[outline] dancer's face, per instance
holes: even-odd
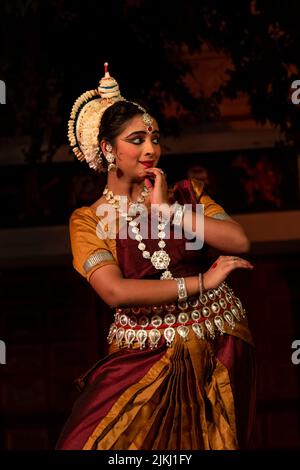
[[[146,175],[146,168],[157,166],[161,153],[160,142],[159,144],[160,137],[158,125],[154,119],[152,126],[153,130],[150,134],[147,132],[145,124],[143,123],[141,114],[136,114],[126,125],[119,136],[116,138],[113,152],[116,158],[117,167],[121,170],[123,174],[131,179],[143,179]]]

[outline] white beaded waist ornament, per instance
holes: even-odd
[[[180,301],[169,304],[126,308],[117,308],[115,314],[115,321],[111,325],[107,339],[109,343],[116,342],[119,347],[131,347],[135,344],[142,349],[146,347],[154,348],[158,346],[160,340],[163,336],[168,347],[172,346],[177,335],[184,341],[188,340],[191,330],[199,340],[203,340],[207,337],[214,339],[217,333],[221,335],[225,333],[227,328],[234,329],[236,324],[246,317],[246,313],[239,298],[234,293],[224,281],[218,288],[208,290],[200,297],[190,297],[184,301]]]

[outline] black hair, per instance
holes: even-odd
[[[131,102],[125,101],[118,101],[105,110],[102,117],[98,137],[99,143],[103,140],[105,140],[113,145],[114,145],[115,140],[122,132],[127,122],[139,114],[145,113],[136,105]],[[147,113],[151,114],[150,110],[143,104],[137,103],[144,108]]]

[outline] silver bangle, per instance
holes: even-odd
[[[182,301],[187,299],[187,292],[184,278],[175,278],[175,279],[177,283],[178,297],[178,301]]]
[[[199,281],[199,299],[201,299],[203,295],[203,277],[202,273],[199,273],[198,277]]]
[[[172,224],[178,226],[182,223],[183,216],[185,207],[183,206],[185,205],[181,205],[176,201],[174,205],[174,212]]]

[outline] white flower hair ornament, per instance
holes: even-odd
[[[69,122],[68,123],[68,138],[72,149],[77,158],[81,161],[86,161],[91,169],[101,172],[107,171],[105,166],[104,166],[98,139],[98,135],[102,116],[106,109],[118,101],[126,101],[121,95],[117,81],[108,73],[108,62],[104,64],[105,75],[100,81],[97,89],[87,91],[80,96],[75,102],[72,108]]]

